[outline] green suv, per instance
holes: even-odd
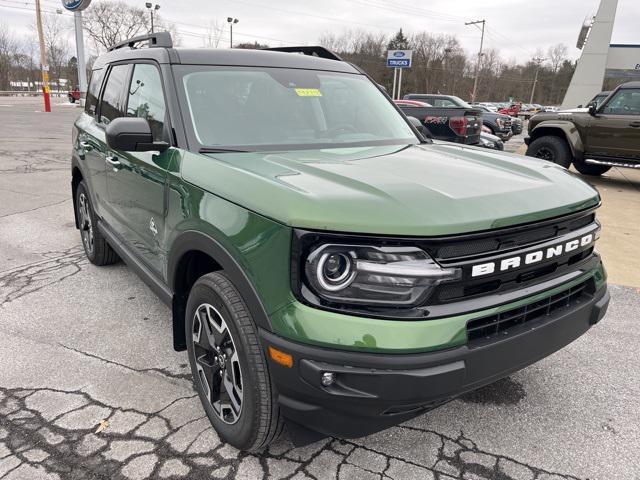
[[[580,108],[556,112],[539,113],[532,117],[528,126],[529,137],[524,140],[528,147],[526,155],[554,162],[566,168],[572,165],[582,174],[598,176],[615,167],[640,169],[640,81],[622,84],[612,92],[608,93],[603,100],[598,94],[587,108]]]
[[[574,341],[604,316],[609,300],[604,268],[594,246],[600,228],[594,213],[601,200],[594,189],[558,165],[477,148],[425,140],[379,86],[361,70],[318,46],[267,50],[214,50],[173,48],[169,34],[159,33],[118,44],[94,62],[85,109],[73,128],[72,185],[77,224],[87,256],[97,266],[123,259],[172,310],[174,348],[188,351],[195,386],[208,417],[223,440],[246,451],[260,451],[279,434],[285,418],[322,434],[354,438],[387,428],[527,366]],[[150,48],[134,48],[144,41]]]

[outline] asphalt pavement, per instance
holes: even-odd
[[[172,351],[170,312],[125,264],[96,268],[85,259],[74,223],[70,187],[70,131],[78,108],[55,100],[53,113],[43,114],[38,99],[0,98],[0,478],[13,480],[155,478],[433,479],[559,480],[564,479],[640,480],[640,358],[638,354],[640,305],[637,258],[629,259],[631,286],[611,285],[612,303],[606,318],[580,339],[554,355],[510,377],[389,430],[357,440],[327,439],[296,449],[286,436],[261,455],[246,455],[220,442],[209,424],[192,387],[186,354]],[[638,201],[640,181],[609,188],[603,179],[612,199],[618,187]],[[636,245],[640,239],[630,230]]]

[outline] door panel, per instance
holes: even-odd
[[[104,131],[97,127],[95,117],[100,91],[104,77],[105,69],[96,69],[92,73],[87,94],[84,114],[79,117],[75,124],[79,131],[76,143],[74,147],[82,165],[85,181],[88,185],[93,207],[98,215],[102,215],[102,207],[106,199],[106,170],[103,157],[104,145]]]
[[[112,217],[111,226],[140,257],[146,264],[160,274],[164,274],[165,256],[164,245],[165,209],[165,186],[172,149],[161,152],[121,152],[107,151],[107,188]],[[167,122],[167,115],[161,78],[158,68],[151,63],[138,63],[133,65],[133,70],[127,90],[126,115],[145,118],[149,122],[155,141],[168,141],[169,137],[166,132]]]
[[[97,146],[93,149],[96,170],[101,169],[104,177],[102,200],[100,207],[100,216],[105,219],[110,225],[113,220],[113,209],[108,195],[107,178],[108,166],[106,163],[106,158],[109,149],[106,144],[105,129],[109,122],[124,115],[123,98],[125,84],[128,78],[129,70],[129,65],[120,64],[110,68],[104,85],[97,112],[98,122],[94,123],[95,127],[91,133],[91,141],[96,143]]]
[[[599,158],[610,157],[640,161],[640,89],[622,88],[600,110],[597,116],[592,118],[589,129],[587,148],[587,157],[595,157]]]

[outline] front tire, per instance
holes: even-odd
[[[241,450],[258,453],[271,443],[281,432],[283,424],[265,356],[259,342],[257,328],[240,293],[223,272],[215,272],[202,276],[194,285],[188,297],[185,323],[188,355],[191,366],[194,384],[209,420],[222,440]]]
[[[85,181],[83,179],[78,186],[76,192],[75,212],[78,226],[81,234],[81,238],[85,253],[90,262],[99,266],[109,265],[115,263],[120,259],[102,235],[97,227],[97,219],[93,208]]]
[[[555,136],[547,135],[549,136],[543,136],[533,141],[529,146],[526,153],[527,156],[535,157],[555,163],[569,169],[573,159],[571,151],[566,141],[562,138]]]
[[[583,161],[577,161],[577,160],[573,162],[574,166],[578,172],[584,175],[595,176],[599,176],[610,170],[613,167],[605,165],[589,164]]]

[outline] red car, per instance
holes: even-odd
[[[70,92],[68,94],[68,98],[70,102],[71,103],[75,103],[75,102],[80,100],[81,96],[80,91],[77,89],[79,88],[75,88]]]

